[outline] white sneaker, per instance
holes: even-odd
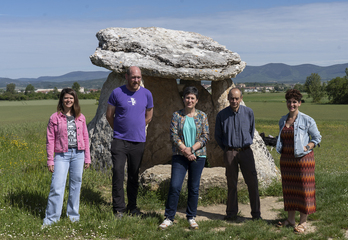
[[[167,229],[168,227],[173,225],[173,221],[169,220],[171,219],[166,218],[162,223],[162,224],[159,225],[159,229],[160,228],[163,230]]]
[[[189,225],[190,223],[190,228],[193,229],[199,229],[199,227],[194,218],[190,219],[188,219]]]

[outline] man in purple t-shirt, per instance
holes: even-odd
[[[139,168],[142,160],[146,138],[145,127],[151,121],[153,114],[153,99],[150,91],[140,86],[142,76],[141,71],[138,67],[132,66],[127,71],[125,77],[128,83],[113,90],[109,98],[106,116],[108,122],[113,130],[113,140],[111,144],[111,151],[113,166],[112,188],[113,210],[116,217],[120,219],[125,212],[134,215],[140,215],[141,213],[137,207],[138,181]],[[127,159],[127,170],[128,174],[127,185],[127,194],[128,200],[127,209],[125,205],[123,184],[124,180],[124,168]]]

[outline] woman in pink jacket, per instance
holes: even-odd
[[[79,203],[83,169],[87,169],[90,165],[90,161],[89,139],[85,117],[81,113],[78,98],[76,92],[70,88],[64,88],[61,92],[57,108],[57,112],[50,117],[47,129],[47,138],[46,145],[48,170],[53,173],[45,216],[43,225],[50,225],[56,222],[60,219],[63,203],[66,179],[69,170],[69,194],[67,206],[67,215],[72,222],[79,221]]]

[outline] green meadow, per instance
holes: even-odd
[[[279,229],[274,225],[280,220],[285,219],[286,215],[283,210],[278,210],[278,218],[273,221],[246,221],[241,224],[233,224],[219,220],[199,221],[200,230],[188,230],[186,219],[176,218],[177,223],[171,228],[164,231],[158,229],[158,225],[163,221],[163,217],[154,211],[164,209],[167,191],[150,192],[140,188],[138,206],[149,214],[144,218],[126,216],[121,220],[116,220],[112,213],[111,198],[111,171],[101,173],[90,168],[84,172],[80,207],[81,220],[72,224],[66,216],[67,191],[61,219],[56,225],[41,229],[41,225],[44,218],[51,178],[46,166],[45,137],[48,118],[56,109],[57,101],[50,100],[17,102],[0,102],[0,239],[157,239],[298,239],[343,239],[348,229],[348,152],[346,136],[348,136],[348,105],[311,104],[308,98],[299,109],[314,118],[323,137],[321,147],[315,149],[316,169],[316,188],[317,212],[309,216],[310,224],[316,228],[315,232],[299,235],[294,233],[289,229]],[[257,130],[274,136],[278,135],[278,119],[287,113],[284,94],[272,93],[264,94],[244,94],[244,100],[246,105],[254,110]],[[227,191],[220,189],[213,189],[201,196],[199,205],[225,203]],[[80,100],[81,108],[88,121],[92,120],[97,108],[94,100]],[[276,182],[266,189],[261,189],[261,196],[279,196],[281,202],[281,184]],[[248,202],[247,191],[239,191],[239,201]],[[183,191],[179,203],[180,208],[185,206],[187,193]],[[269,149],[279,167],[279,156],[274,149]]]
[[[32,122],[48,122],[49,116],[56,110],[57,106],[58,100],[34,100],[30,101],[0,101],[0,124],[10,124],[19,123],[17,124]],[[96,100],[92,99],[87,100],[79,100],[81,109],[87,120],[92,120],[95,114],[97,109]]]

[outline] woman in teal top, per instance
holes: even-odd
[[[186,214],[187,219],[192,229],[198,229],[198,225],[195,220],[197,209],[200,180],[205,163],[206,157],[206,144],[209,139],[209,129],[208,120],[206,114],[199,110],[195,109],[199,97],[197,88],[191,86],[184,89],[183,99],[185,108],[173,113],[170,129],[173,154],[172,161],[172,167],[170,187],[166,204],[165,215],[165,219],[159,227],[165,229],[173,224],[174,218],[176,213],[179,197],[186,172],[188,172],[188,196]]]

